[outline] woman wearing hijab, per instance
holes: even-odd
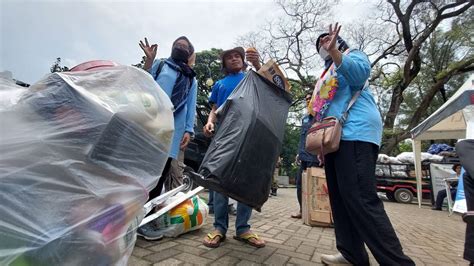
[[[317,122],[328,116],[341,118],[354,95],[360,91],[360,96],[354,96],[355,101],[350,110],[343,126],[339,149],[324,156],[324,161],[331,206],[333,213],[337,248],[340,252],[335,255],[321,255],[321,261],[326,264],[342,264],[369,265],[369,258],[365,246],[366,244],[380,265],[414,265],[413,261],[403,253],[402,247],[380,200],[377,195],[375,180],[375,166],[382,135],[382,124],[381,117],[373,97],[367,86],[371,68],[367,55],[360,51],[350,49],[344,40],[338,36],[341,27],[336,23],[334,31],[331,24],[328,32],[319,36],[316,43],[316,49],[325,62],[325,70],[318,81],[313,96],[313,108]]]
[[[158,44],[149,45],[147,37],[144,44],[141,40],[139,44],[145,54],[145,60],[144,69],[150,73],[159,85],[169,97],[174,107],[174,133],[168,160],[165,166],[157,186],[149,192],[149,198],[152,199],[160,195],[166,178],[170,169],[172,159],[177,160],[180,151],[186,148],[194,134],[194,123],[196,111],[197,88],[196,75],[192,68],[195,58],[194,47],[187,37],[181,36],[174,41],[172,47],[171,56],[166,59],[155,59],[157,52]],[[138,234],[148,240],[157,240],[163,237],[152,221],[138,229]]]

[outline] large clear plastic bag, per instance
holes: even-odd
[[[20,98],[0,102],[0,139],[0,265],[125,265],[132,251],[136,238],[136,228],[143,216],[143,206],[148,197],[148,191],[155,186],[167,159],[173,133],[173,117],[171,101],[149,74],[137,68],[125,66],[119,66],[92,71],[55,73],[50,75],[22,92]],[[14,97],[20,88],[13,83],[2,82],[0,91],[8,91]]]

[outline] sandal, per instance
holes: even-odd
[[[220,246],[221,242],[223,242],[226,238],[226,236],[221,233],[217,231],[214,231],[214,232],[207,234],[206,237],[203,242],[203,245],[210,248],[216,248]],[[218,241],[214,243],[213,242],[216,237],[219,237]]]
[[[240,241],[255,247],[257,248],[261,248],[265,247],[265,244],[263,240],[261,241],[264,243],[256,243],[255,240],[257,241],[261,240],[258,236],[257,234],[253,233],[250,231],[249,231],[238,236],[236,236],[232,237],[236,240]]]

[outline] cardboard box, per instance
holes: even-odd
[[[303,173],[302,180],[302,215],[303,223],[312,226],[333,226],[333,221],[327,186],[325,173],[323,168],[315,168],[309,168]]]
[[[283,72],[279,66],[274,60],[271,59],[266,63],[256,72],[273,83],[280,88],[284,90],[289,91],[290,89],[290,85]]]

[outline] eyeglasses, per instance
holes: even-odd
[[[311,101],[311,98],[307,98],[304,100],[308,101]]]

